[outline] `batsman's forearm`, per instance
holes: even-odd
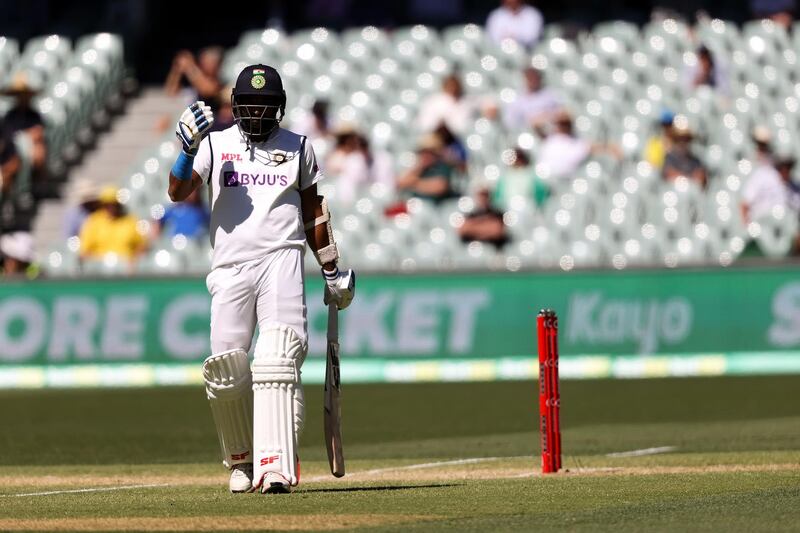
[[[173,202],[182,201],[190,194],[193,188],[191,180],[184,180],[176,178],[172,173],[170,173],[169,180],[168,195]]]
[[[318,225],[306,231],[306,238],[309,245],[314,251],[319,250],[330,244],[326,228],[324,225]],[[331,270],[335,267],[335,263],[329,262],[322,265],[324,269]],[[321,207],[320,209],[320,216],[321,214]]]

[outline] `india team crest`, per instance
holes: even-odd
[[[257,89],[261,89],[265,86],[266,82],[266,81],[263,75],[254,75],[251,80],[251,84],[253,88]]]
[[[266,164],[269,166],[277,166],[290,161],[294,159],[297,153],[293,152],[288,152],[280,150],[271,150],[273,151],[266,152],[267,160]]]

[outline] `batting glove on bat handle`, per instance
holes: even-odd
[[[326,282],[326,286],[324,292],[324,303],[327,305],[332,302],[336,304],[338,309],[344,309],[349,306],[353,299],[355,294],[356,277],[355,272],[351,269],[341,272],[336,268],[331,271],[322,270],[323,276]]]
[[[210,107],[206,105],[203,101],[197,101],[187,108],[181,116],[176,125],[176,135],[181,142],[183,147],[183,151],[190,155],[195,155],[203,138],[208,132],[214,122],[213,114]]]

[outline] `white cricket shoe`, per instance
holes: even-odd
[[[252,491],[253,467],[252,463],[243,463],[234,465],[231,469],[231,473],[229,483],[229,488],[231,493],[242,493]]]
[[[279,473],[273,472],[268,472],[263,477],[260,489],[262,494],[282,494],[291,492],[291,486],[289,481]]]

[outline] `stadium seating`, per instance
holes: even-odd
[[[339,34],[324,27],[287,34],[275,29],[246,32],[225,57],[222,76],[230,83],[245,65],[260,62],[276,65],[282,74],[289,99],[287,113],[289,125],[319,98],[330,100],[335,121],[354,123],[369,136],[372,145],[391,151],[399,168],[411,162],[417,135],[412,124],[424,97],[438,89],[443,76],[457,70],[468,94],[492,96],[500,106],[511,101],[522,86],[521,68],[531,65],[543,70],[547,84],[558,92],[573,115],[578,134],[594,140],[619,144],[625,157],[620,161],[600,156],[587,162],[574,178],[549,182],[554,194],[543,208],[521,197],[504,216],[513,240],[500,251],[480,243],[461,244],[456,229],[474,204],[469,196],[475,185],[496,182],[510,148],[518,146],[531,151],[535,162],[539,139],[529,131],[507,131],[500,122],[478,117],[464,138],[469,154],[468,181],[461,186],[462,198],[434,206],[417,199],[407,200],[408,213],[385,219],[382,209],[396,198],[394,193],[379,183],[365,188],[356,203],[345,203],[336,197],[335,181],[321,185],[334,213],[336,236],[348,264],[363,270],[416,269],[429,270],[605,267],[622,268],[645,265],[673,266],[700,264],[730,265],[754,238],[770,257],[784,256],[797,229],[797,215],[779,210],[745,228],[739,209],[739,191],[753,168],[751,127],[766,122],[779,142],[797,151],[800,141],[798,58],[800,51],[800,30],[791,37],[769,20],[749,22],[741,28],[719,19],[692,26],[667,18],[639,27],[623,22],[604,23],[572,40],[563,39],[557,25],[548,27],[543,40],[529,53],[509,40],[498,47],[487,39],[481,27],[469,23],[438,30],[421,25],[388,32],[374,27],[349,29]],[[69,90],[53,89],[46,97],[51,117],[61,117],[61,132],[74,131],[71,111],[86,104],[91,109],[120,72],[119,43],[113,39],[103,46],[97,36],[88,48],[85,39],[77,43],[77,58],[62,50],[62,43],[48,53],[48,61],[65,61],[74,66],[63,79]],[[708,187],[703,190],[685,178],[668,183],[640,156],[663,108],[669,108],[697,133],[693,149],[710,171]],[[128,173],[122,194],[131,210],[144,220],[158,219],[164,213],[167,169],[174,159],[175,141],[168,134]],[[137,270],[145,275],[204,271],[208,266],[208,245],[177,239],[156,243]],[[687,92],[682,82],[683,71],[697,61],[694,50],[702,44],[710,48],[730,79],[725,99],[706,91]],[[79,272],[65,247],[44,261],[49,272],[68,275]],[[47,44],[31,42],[20,58],[12,41],[0,44],[0,65],[30,57]]]
[[[17,72],[24,72],[41,90],[35,100],[34,104],[45,120],[50,168],[57,173],[63,171],[65,161],[74,161],[80,154],[79,137],[88,135],[87,131],[96,112],[103,109],[110,97],[118,91],[125,71],[122,40],[119,36],[106,33],[83,36],[75,45],[67,38],[56,34],[29,39],[20,53],[20,45],[13,39],[0,36],[0,86],[5,86]],[[4,114],[14,101],[8,97],[0,97],[0,115]],[[28,151],[23,141],[17,139],[17,147],[26,165]],[[24,171],[19,174],[17,187],[28,187],[27,175]]]

